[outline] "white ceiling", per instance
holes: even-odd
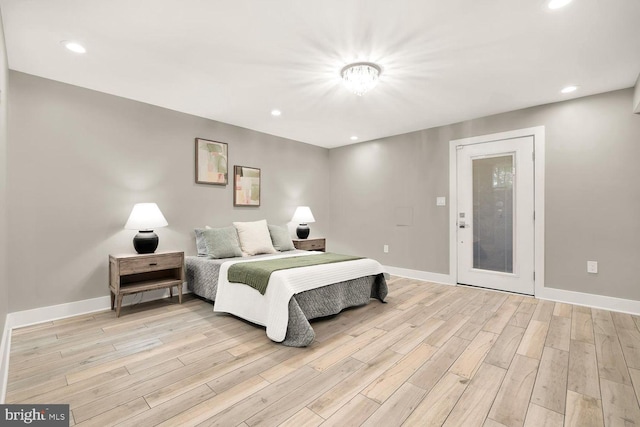
[[[318,0],[0,0],[6,37],[9,65],[12,69],[324,147],[334,147],[352,143],[352,134],[364,141],[531,106],[633,86],[640,70],[640,0],[576,0],[564,9],[549,12],[543,0]],[[364,60],[378,63],[384,71],[378,87],[360,98],[342,87],[338,73],[346,63]],[[72,54],[60,45],[61,40],[78,40],[88,49],[85,55]],[[576,93],[562,96],[558,91],[567,84],[581,85]],[[281,117],[272,117],[269,112],[276,107],[284,112]]]

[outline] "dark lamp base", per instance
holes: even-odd
[[[152,231],[140,231],[136,235],[133,240],[133,244],[136,251],[140,254],[145,254],[154,253],[158,246],[159,239],[156,233]]]
[[[310,233],[310,229],[307,224],[301,224],[297,227],[296,231],[298,238],[303,239],[307,239]]]

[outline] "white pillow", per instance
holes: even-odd
[[[241,248],[243,252],[249,255],[266,254],[277,253],[273,246],[267,224],[267,220],[259,220],[261,221],[249,222],[233,222],[233,224],[237,230]]]

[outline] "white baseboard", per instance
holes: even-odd
[[[450,275],[446,274],[435,273],[424,271],[401,268],[397,267],[387,266],[383,266],[384,271],[385,271],[392,275],[407,278],[426,281],[435,283],[451,285],[455,284],[452,279]]]
[[[65,318],[104,310],[110,308],[110,297],[106,296],[91,299],[33,309],[9,313],[8,318],[13,328],[18,328]]]
[[[8,317],[10,321],[12,329],[56,320],[110,309],[111,305],[110,296],[106,296],[57,305],[10,313]],[[125,297],[122,305],[125,306],[169,297],[169,289],[159,289],[157,290],[149,291],[139,294],[135,294]],[[189,293],[185,284],[183,287],[183,294]]]
[[[0,343],[0,404],[5,403],[7,384],[10,349],[11,327],[8,314],[5,320],[5,324]]]
[[[636,315],[640,315],[640,301],[586,293],[564,290],[545,286],[541,295],[536,295],[536,298],[558,302],[566,303],[600,309],[631,314]]]
[[[556,288],[552,288],[547,286],[542,287],[542,293],[534,295],[536,298],[546,300],[584,306],[636,315],[640,315],[640,301],[572,291],[569,291]],[[396,276],[420,280],[449,285],[454,285],[456,284],[450,275],[388,266],[383,266],[384,270],[390,274]]]

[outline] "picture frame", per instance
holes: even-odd
[[[234,165],[234,206],[247,206],[256,207],[260,206],[261,180],[261,170],[262,169],[244,166]]]
[[[228,185],[228,144],[226,143],[199,138],[195,138],[195,181],[197,184]]]

